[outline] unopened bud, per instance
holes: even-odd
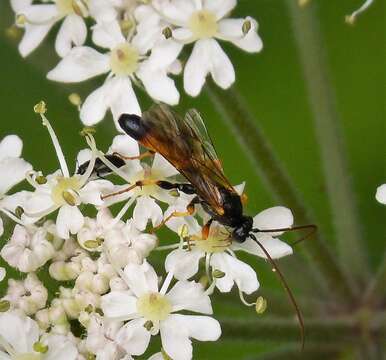
[[[36,352],[44,354],[45,353],[48,351],[48,346],[43,344],[44,343],[39,342],[35,342],[33,345],[33,350]]]
[[[257,314],[263,314],[265,311],[267,307],[267,300],[261,296],[259,296],[256,301],[255,309]]]
[[[5,312],[9,310],[10,308],[10,302],[7,300],[1,300],[0,303],[0,312]]]
[[[149,320],[145,322],[143,326],[147,329],[145,330],[151,331],[151,329],[152,329],[154,325],[152,321]]]
[[[41,101],[35,105],[34,108],[34,112],[38,114],[45,114],[47,110],[46,103],[43,101]]]
[[[165,27],[162,31],[163,36],[164,34],[165,39],[168,39],[172,37],[172,31],[170,27]]]
[[[71,104],[75,106],[80,106],[82,102],[80,95],[76,93],[71,93],[68,97],[68,99]]]
[[[38,183],[40,185],[46,184],[47,182],[47,178],[44,176],[42,175],[40,175],[35,178],[36,183]]]
[[[213,270],[212,274],[213,278],[219,279],[224,277],[226,275],[223,271],[216,269],[214,270]]]
[[[242,26],[242,31],[245,36],[250,30],[252,26],[250,20],[245,20]]]
[[[66,202],[67,204],[71,206],[75,206],[76,204],[76,199],[75,197],[71,192],[66,190],[62,192],[62,197]]]

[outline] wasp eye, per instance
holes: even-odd
[[[135,114],[122,114],[119,118],[118,122],[121,128],[130,136],[136,140],[140,140],[145,134],[145,130],[141,121],[141,117]]]

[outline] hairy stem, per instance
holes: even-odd
[[[304,204],[303,200],[293,184],[287,173],[276,156],[272,147],[263,133],[254,117],[235,88],[225,91],[221,90],[210,81],[207,90],[209,96],[222,118],[232,131],[236,138],[243,148],[260,176],[264,181],[266,186],[272,193],[277,200],[294,211],[297,224],[309,224],[314,223],[314,218]],[[302,247],[307,255],[311,269],[321,278],[330,295],[347,300],[353,297],[353,292],[347,279],[323,241],[318,231],[312,240],[303,243]]]
[[[300,9],[294,0],[286,0],[298,49],[313,115],[316,135],[320,145],[321,155],[329,199],[336,231],[340,263],[358,278],[364,280],[368,274],[368,268],[365,259],[360,223],[347,160],[339,115],[335,101],[334,90],[329,80],[329,74],[324,46],[319,27],[318,19],[314,12],[315,4],[311,4],[305,8]]]

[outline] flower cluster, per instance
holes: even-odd
[[[172,105],[178,104],[180,95],[172,76],[183,73],[183,86],[186,93],[194,97],[200,93],[208,73],[217,85],[225,89],[231,86],[235,80],[235,72],[232,63],[218,42],[230,42],[246,52],[255,53],[262,49],[262,42],[257,33],[257,22],[252,18],[229,18],[229,14],[237,4],[237,0],[156,0],[150,1],[128,0],[51,0],[35,3],[31,0],[10,0],[16,15],[16,26],[24,28],[24,35],[19,45],[19,51],[24,56],[30,54],[43,40],[55,23],[60,22],[60,27],[56,37],[55,48],[58,55],[62,58],[56,67],[49,72],[47,76],[51,80],[69,83],[80,82],[103,74],[107,74],[103,84],[88,96],[80,107],[80,117],[85,125],[92,125],[102,120],[109,108],[116,122],[121,113],[140,114],[141,110],[132,85],[143,88],[152,99]],[[91,33],[92,45],[85,41],[89,31]],[[182,51],[188,44],[190,50]],[[91,23],[90,31],[86,28]]]
[[[192,339],[200,341],[216,341],[221,335],[220,323],[213,317],[211,295],[215,292],[226,293],[236,288],[242,302],[249,306],[255,306],[258,313],[263,311],[266,305],[263,297],[251,303],[244,298],[258,290],[259,284],[255,271],[251,266],[237,258],[236,253],[242,251],[265,258],[265,254],[251,237],[241,244],[232,240],[231,231],[218,223],[213,222],[207,235],[203,236],[203,225],[209,220],[206,213],[198,204],[194,215],[172,218],[168,214],[186,209],[193,196],[174,191],[165,190],[155,184],[160,180],[177,181],[178,172],[161,155],[141,153],[137,142],[126,135],[117,135],[106,153],[100,151],[90,130],[83,131],[88,147],[79,152],[75,173],[71,174],[57,137],[45,114],[45,105],[41,103],[35,107],[50,135],[58,158],[59,168],[50,174],[35,169],[21,157],[22,142],[16,135],[6,136],[0,143],[0,166],[2,170],[0,210],[5,221],[7,240],[0,253],[2,258],[12,267],[23,274],[19,279],[7,278],[8,287],[0,302],[0,353],[4,359],[97,359],[104,360],[143,358],[153,337],[160,337],[162,349],[150,359],[190,360],[193,356]],[[291,227],[293,222],[292,212],[285,207],[274,207],[258,213],[253,219],[254,227],[265,230]],[[257,232],[256,237],[274,259],[293,253],[291,247],[278,239],[282,232]],[[149,254],[156,250],[163,250],[167,252],[164,266],[159,267],[159,276],[150,263]],[[169,244],[159,244],[154,230],[164,223],[171,231]],[[12,187],[24,179],[29,185],[29,189],[11,192]],[[117,166],[109,160],[114,153],[120,153],[122,163]],[[142,181],[143,187],[131,187],[129,191],[122,191],[138,180]],[[244,186],[234,187],[241,195]],[[111,170],[108,181],[106,169]]]

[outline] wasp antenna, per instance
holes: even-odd
[[[297,316],[300,327],[301,345],[301,350],[304,351],[305,339],[305,329],[304,324],[303,317],[298,305],[292,292],[284,276],[277,265],[263,245],[259,242],[253,234],[248,234],[258,245],[264,253],[278,276],[280,281],[288,296]]]
[[[308,238],[316,232],[318,227],[314,224],[311,224],[307,225],[303,225],[291,227],[284,228],[270,229],[266,229],[262,230],[257,228],[250,230],[254,233],[265,233],[276,232],[293,231],[297,231],[306,229],[310,229],[310,231],[302,237],[291,244],[293,246]]]

